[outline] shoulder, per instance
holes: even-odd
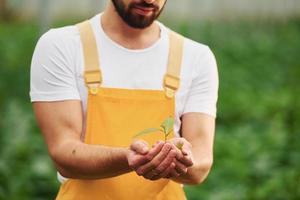
[[[41,46],[43,50],[60,49],[71,49],[78,43],[79,39],[79,33],[75,25],[72,26],[67,26],[58,28],[54,28],[49,30],[40,37],[37,44],[37,48]]]
[[[203,43],[199,42],[196,41],[184,36],[178,32],[175,31],[171,29],[163,24],[159,22],[160,26],[168,33],[171,31],[172,31],[184,38],[184,58],[189,59],[193,58],[192,60],[196,61],[194,62],[199,62],[199,60],[202,60],[206,58],[214,59],[214,55],[209,46]]]
[[[184,41],[184,46],[185,50],[189,52],[190,53],[195,54],[199,56],[207,54],[212,53],[210,49],[207,45],[193,40],[189,38],[185,37],[184,39],[185,43]]]
[[[41,36],[41,39],[60,40],[62,40],[72,38],[79,36],[79,32],[76,27],[75,25],[68,25],[70,26],[66,26],[57,28],[53,28],[49,30]]]
[[[215,57],[209,46],[203,43],[201,43],[186,37],[184,37],[184,47],[185,57],[186,57],[193,60],[194,64],[202,63],[205,62],[209,61],[211,62],[215,62]]]
[[[36,45],[32,59],[33,63],[42,63],[47,62],[49,63],[53,61],[65,63],[68,68],[72,67],[76,59],[77,52],[80,47],[80,40],[79,33],[76,26],[66,26],[64,27],[51,29],[42,35],[39,39]]]
[[[80,99],[74,79],[76,72],[75,62],[76,54],[76,29],[72,26],[52,29],[43,34],[40,38],[37,44],[32,57],[30,74],[30,93],[31,101],[56,101],[70,99]]]

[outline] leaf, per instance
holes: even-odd
[[[166,135],[168,137],[172,131],[173,130],[169,131]]]
[[[161,125],[161,126],[164,130],[165,135],[169,135],[169,134],[173,129],[174,123],[174,119],[172,117],[168,117]]]
[[[177,148],[181,150],[182,150],[182,148],[184,144],[183,142],[178,142],[176,145]]]
[[[163,130],[164,135],[166,132],[165,127],[161,125],[162,126],[160,126]]]
[[[146,129],[133,136],[134,138],[139,136],[148,134],[152,132],[161,131],[161,129],[157,128],[150,128]]]

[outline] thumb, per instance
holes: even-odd
[[[130,149],[136,152],[136,153],[143,154],[147,154],[149,150],[148,143],[145,141],[141,140],[137,140],[135,141],[131,144]]]

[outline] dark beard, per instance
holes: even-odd
[[[155,5],[151,4],[147,4],[147,3],[143,1],[140,3],[133,3],[129,4],[128,8],[126,9],[124,2],[121,0],[112,0],[112,1],[117,12],[124,22],[131,27],[141,29],[148,27],[153,23],[153,21],[157,19],[160,15],[167,1],[166,0],[161,10],[159,10],[159,7]],[[148,17],[136,14],[132,11],[135,6],[138,6],[136,5],[144,7],[153,8],[153,12],[151,16],[148,16]]]

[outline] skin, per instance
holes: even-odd
[[[158,40],[160,36],[160,29],[158,24],[154,23],[145,28],[141,29],[132,27],[127,24],[123,20],[119,15],[114,7],[113,3],[109,2],[106,7],[103,13],[101,22],[103,29],[108,36],[114,41],[124,47],[130,49],[142,49],[146,48],[150,46]],[[154,4],[159,7],[159,13],[164,5],[166,1],[164,0],[145,0],[144,2],[150,4]],[[142,2],[135,0],[122,0],[127,8],[131,3],[137,3]],[[148,15],[144,17],[149,17]]]
[[[191,184],[198,184],[204,181],[212,165],[213,155],[213,145],[215,122],[214,117],[199,113],[187,113],[182,116],[182,138],[177,138],[170,140],[166,143],[160,141],[150,149],[144,141],[138,140],[133,142],[129,148],[116,148],[97,145],[91,145],[83,143],[80,139],[82,128],[83,117],[81,102],[76,100],[67,100],[69,101],[46,102],[34,102],[33,107],[38,124],[41,130],[48,148],[49,153],[58,171],[64,176],[68,178],[85,179],[98,179],[117,176],[128,172],[135,171],[138,175],[150,180],[157,180],[163,178],[169,178],[180,183]],[[126,48],[133,49],[140,49],[149,47],[159,39],[159,28],[156,23],[152,23],[148,26],[144,28],[135,28],[131,26],[122,19],[116,10],[112,2],[109,2],[103,14],[101,23],[106,34],[113,40]],[[158,6],[157,15],[161,11],[166,2],[165,0],[146,0],[142,1],[134,0],[123,0],[123,5],[128,9],[130,4],[141,3]],[[184,144],[181,151],[175,146],[179,141]],[[151,17],[150,13],[146,13],[145,17]]]
[[[126,24],[132,27],[132,28],[136,28],[143,29],[151,25],[155,19],[157,19],[163,9],[164,6],[161,6],[162,1],[152,2],[154,1],[136,1],[128,2],[121,0],[112,0],[112,2],[118,13],[118,14]],[[147,12],[141,12],[141,9]],[[164,5],[165,5],[166,1],[164,1]]]

